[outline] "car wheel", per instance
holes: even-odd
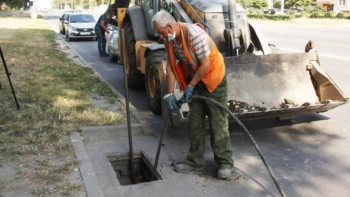
[[[71,41],[72,40],[70,36],[69,37],[69,32],[66,32],[66,37],[67,41]]]
[[[109,49],[108,48],[108,53],[109,55],[108,56],[110,61],[112,62],[116,62],[116,56],[112,54],[111,50]]]
[[[109,54],[109,60],[112,62],[117,62],[117,57],[115,55],[111,54]]]
[[[121,58],[118,54],[117,56],[117,64],[123,65],[121,64],[123,64],[121,60]]]
[[[65,29],[63,27],[62,32],[62,34],[65,35]]]

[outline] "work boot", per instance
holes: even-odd
[[[202,171],[203,169],[203,167],[194,167],[189,165],[185,163],[180,163],[182,164],[176,164],[174,169],[175,171],[180,173],[184,173],[192,171]]]
[[[228,168],[220,168],[217,173],[217,178],[220,179],[226,179],[230,178],[232,173],[231,174],[232,169]]]

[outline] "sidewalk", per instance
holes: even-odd
[[[217,167],[212,157],[209,144],[207,142],[205,158],[207,162],[204,171],[199,173],[193,172],[185,174],[173,172],[173,164],[179,161],[184,161],[186,157],[186,150],[184,147],[188,147],[188,140],[183,138],[186,136],[186,128],[180,128],[175,131],[169,130],[165,137],[160,156],[158,171],[162,178],[161,180],[130,185],[124,185],[116,178],[117,173],[113,168],[108,158],[114,155],[124,155],[128,154],[128,137],[122,137],[117,133],[126,133],[128,129],[124,128],[109,130],[103,130],[96,128],[97,130],[82,128],[83,141],[79,135],[71,137],[74,142],[76,148],[77,158],[84,158],[80,164],[80,169],[87,192],[87,196],[93,196],[92,192],[100,191],[105,196],[131,196],[135,197],[172,196],[185,196],[183,197],[203,196],[278,196],[278,193],[268,174],[263,164],[259,158],[251,158],[246,161],[236,161],[236,171],[233,175],[230,180],[220,180],[215,178]],[[140,133],[134,135],[133,139],[134,155],[141,152],[145,154],[153,166],[158,143],[158,139]],[[250,162],[254,163],[254,169],[246,169]],[[82,170],[85,166],[92,166],[87,170]],[[93,190],[89,193],[90,188],[93,184]],[[136,126],[132,131],[139,130]],[[91,177],[96,177],[92,182]],[[87,155],[88,159],[83,157]],[[206,141],[209,142],[208,136]]]

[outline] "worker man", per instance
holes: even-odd
[[[164,38],[169,62],[167,68],[167,93],[163,98],[168,106],[169,115],[176,115],[179,108],[174,93],[174,89],[175,79],[178,83],[180,88],[184,92],[183,96],[180,100],[185,103],[189,103],[190,112],[189,119],[189,132],[190,146],[185,163],[180,163],[175,166],[175,172],[201,171],[204,167],[205,139],[205,119],[208,115],[210,129],[211,147],[214,153],[214,160],[218,165],[217,178],[225,179],[230,177],[233,166],[232,151],[230,143],[230,136],[228,130],[228,119],[226,113],[213,104],[199,99],[192,98],[192,95],[199,95],[211,98],[219,102],[225,106],[227,105],[227,82],[225,74],[225,67],[223,58],[216,46],[214,42],[200,24],[189,24],[177,22],[170,14],[164,11],[157,12],[152,20],[152,26],[158,33],[161,38]],[[176,64],[176,58],[180,59]]]
[[[100,16],[95,26],[95,32],[97,37],[98,43],[98,51],[100,56],[103,57],[108,57],[108,54],[105,52],[106,48],[106,40],[105,33],[109,34],[110,32],[107,27],[108,27],[108,25],[107,20],[108,20],[114,16],[114,14],[109,8],[105,13]]]

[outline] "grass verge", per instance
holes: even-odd
[[[81,183],[72,181],[68,178],[78,165],[74,155],[74,149],[68,136],[71,131],[77,130],[83,126],[119,124],[123,121],[123,115],[117,112],[112,112],[94,107],[92,97],[102,97],[111,102],[116,101],[115,96],[106,84],[100,81],[89,68],[83,67],[66,58],[66,55],[57,49],[56,35],[41,18],[34,20],[25,14],[9,17],[0,17],[0,45],[4,54],[18,100],[21,106],[21,110],[17,110],[5,72],[4,67],[0,64],[0,80],[2,87],[0,94],[0,167],[8,166],[15,171],[13,181],[2,180],[3,176],[0,173],[0,187],[4,195],[11,196],[22,196],[31,194],[35,196],[74,196],[79,194]]]

